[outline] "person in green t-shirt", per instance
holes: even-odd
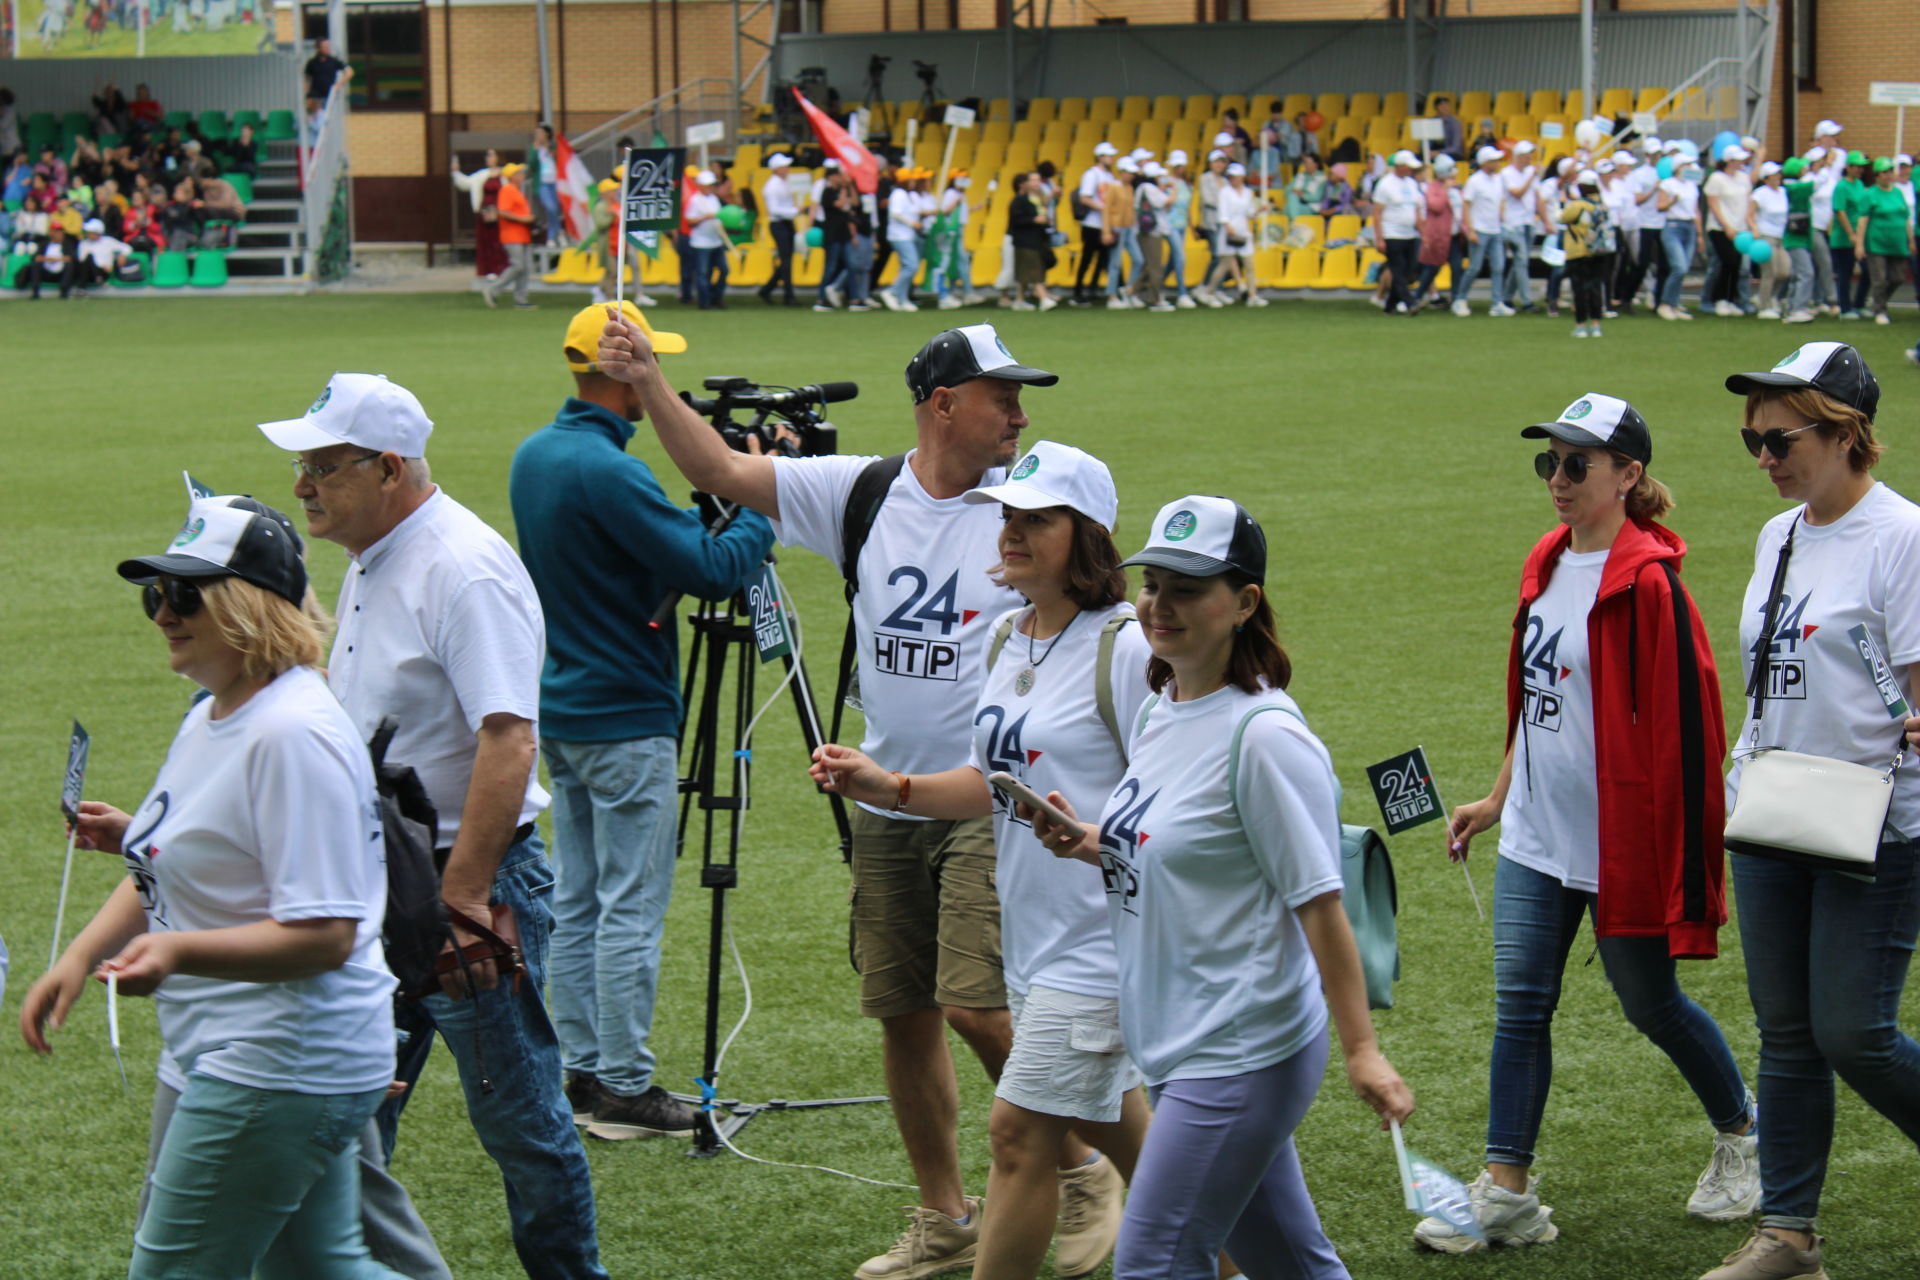
[[[1865,306],[1869,283],[1868,273],[1856,244],[1855,224],[1859,215],[1859,202],[1867,190],[1863,179],[1867,169],[1866,156],[1857,150],[1848,154],[1844,178],[1836,185],[1833,198],[1834,218],[1828,235],[1833,265],[1836,298],[1842,319],[1857,319]]]
[[[1791,157],[1782,165],[1783,186],[1788,202],[1788,214],[1781,245],[1791,262],[1791,279],[1785,323],[1809,323],[1816,318],[1812,308],[1815,271],[1813,252],[1812,204],[1815,182],[1806,177],[1807,161],[1799,157]]]
[[[1874,183],[1855,198],[1854,253],[1864,257],[1872,284],[1871,305],[1876,324],[1889,324],[1887,306],[1891,293],[1901,283],[1903,264],[1913,256],[1915,240],[1908,207],[1902,194],[1894,189],[1894,160],[1884,156],[1873,161]]]

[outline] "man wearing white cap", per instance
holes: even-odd
[[[1504,294],[1495,296],[1504,308],[1489,311],[1492,315],[1513,314],[1515,308],[1528,311],[1536,309],[1531,299],[1530,266],[1534,238],[1539,228],[1538,168],[1534,163],[1535,143],[1523,139],[1515,145],[1512,159],[1500,176],[1503,200],[1501,211],[1502,236],[1505,241],[1508,268]]]
[[[1813,305],[1816,311],[1823,311],[1830,316],[1838,316],[1839,310],[1830,242],[1834,218],[1834,197],[1846,171],[1846,147],[1816,143],[1805,155],[1808,166],[1807,176],[1812,181],[1811,221],[1814,232],[1810,245],[1814,271]],[[1832,134],[1838,134],[1839,125],[1824,120],[1816,129],[1816,138],[1822,137],[1821,128],[1832,125]]]
[[[1425,189],[1415,176],[1420,166],[1419,157],[1404,148],[1391,157],[1391,171],[1376,182],[1373,193],[1375,246],[1386,256],[1391,279],[1385,307],[1388,314],[1409,314],[1412,303],[1412,290],[1417,279],[1421,228],[1426,217]]]
[[[1169,152],[1166,165],[1167,173],[1160,183],[1170,198],[1162,222],[1162,237],[1167,255],[1167,268],[1176,293],[1175,304],[1179,309],[1193,309],[1196,305],[1188,289],[1186,274],[1185,251],[1194,192],[1188,178],[1188,156],[1184,150],[1176,149]]]
[[[91,218],[84,221],[82,238],[75,252],[75,286],[83,290],[111,280],[131,252],[130,246],[105,234],[105,224],[101,219]]]
[[[1499,167],[1505,160],[1505,153],[1495,146],[1484,146],[1475,154],[1476,169],[1463,186],[1464,226],[1470,254],[1466,270],[1455,277],[1452,292],[1452,312],[1459,317],[1471,314],[1468,299],[1471,286],[1486,263],[1489,275],[1491,305],[1489,315],[1512,315],[1503,302],[1507,265],[1505,237],[1502,233],[1502,209],[1504,198]]]
[[[1094,163],[1080,178],[1071,201],[1080,230],[1081,241],[1079,261],[1076,270],[1071,305],[1084,306],[1089,304],[1089,294],[1100,287],[1101,274],[1107,267],[1106,225],[1103,215],[1106,188],[1119,181],[1112,167],[1118,149],[1111,143],[1102,141],[1094,147]]]
[[[395,1005],[401,1041],[396,1080],[418,1081],[438,1032],[454,1056],[475,1132],[506,1180],[514,1246],[532,1276],[601,1279],[590,1172],[561,1087],[561,1057],[543,999],[550,915],[544,901],[554,882],[534,820],[549,801],[535,774],[544,625],[539,598],[518,556],[500,535],[434,485],[424,456],[432,424],[414,395],[379,375],[339,373],[300,418],[260,424],[270,442],[296,455],[294,488],[312,536],[339,543],[352,559],[335,613],[339,623],[327,669],[329,685],[366,740],[390,717],[397,725],[386,759],[414,768],[438,816],[442,897],[452,935],[443,959],[461,951],[435,993]],[[418,1242],[419,1228],[381,1217],[384,1160],[363,1161],[364,1214],[374,1256]],[[362,1145],[389,1158],[410,1090],[386,1103],[376,1117],[380,1142]],[[518,929],[518,947],[502,945],[502,930]]]
[[[774,287],[783,286],[783,304],[790,307],[800,305],[793,286],[792,267],[795,239],[795,224],[799,211],[788,172],[792,165],[792,158],[783,153],[776,153],[765,161],[769,174],[761,186],[762,205],[775,246],[775,263],[769,279],[758,292],[762,302],[771,304]]]
[[[840,564],[853,602],[849,631],[866,719],[865,754],[908,776],[959,767],[970,759],[973,711],[994,619],[1019,602],[986,573],[998,560],[999,510],[961,500],[969,489],[1005,481],[1027,419],[1019,400],[1025,386],[1052,386],[1058,375],[1017,363],[991,324],[972,325],[935,334],[906,366],[918,447],[895,457],[772,458],[734,452],[673,393],[640,329],[623,320],[606,325],[597,358],[603,372],[634,387],[669,456],[696,488],[767,514],[783,544],[805,546]],[[895,1247],[858,1268],[858,1280],[915,1280],[970,1264],[978,1238],[980,1201],[964,1193],[956,1144],[958,1089],[945,1032],[952,1027],[996,1078],[1012,1045],[999,955],[998,904],[992,888],[992,820],[934,821],[915,815],[909,787],[890,810],[864,806],[854,815],[852,920],[863,1015],[879,1020],[889,1095],[922,1201]],[[1063,1204],[1062,1220],[1089,1217],[1081,1204]]]
[[[688,228],[688,243],[694,258],[694,280],[700,310],[724,309],[724,288],[728,276],[724,229],[719,219],[721,203],[714,191],[718,178],[711,170],[700,169],[695,176],[697,192],[687,200],[683,215]]]

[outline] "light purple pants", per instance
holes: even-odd
[[[1155,1112],[1130,1190],[1114,1260],[1114,1280],[1210,1280],[1217,1275],[1217,1255],[1224,1249],[1251,1280],[1348,1280],[1349,1274],[1323,1230],[1302,1175],[1292,1135],[1313,1101],[1327,1062],[1330,1041],[1324,1028],[1305,1048],[1274,1066],[1237,1076],[1173,1081],[1150,1089]]]

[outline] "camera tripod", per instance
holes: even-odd
[[[878,54],[869,58],[866,81],[861,94],[870,111],[870,134],[874,137],[891,137],[891,121],[893,113],[884,97],[884,79],[890,58]]]
[[[755,711],[755,671],[761,664],[755,633],[774,619],[791,626],[775,577],[768,572],[724,602],[702,602],[689,618],[695,637],[684,678],[683,703],[690,711],[682,733],[693,735],[688,775],[680,780],[681,806],[679,841],[683,850],[698,808],[701,831],[701,885],[711,890],[703,1064],[699,1119],[689,1156],[712,1157],[724,1149],[724,1142],[760,1114],[886,1102],[885,1095],[804,1100],[775,1099],[754,1103],[714,1096],[720,1033],[720,989],[725,941],[727,892],[738,887],[740,827],[750,802],[751,753],[746,731]],[[803,662],[789,650],[782,659],[808,756],[824,741],[814,697]],[[729,670],[733,673],[731,741],[722,747],[720,714]],[[850,827],[841,796],[828,793],[843,852],[850,847]],[[726,814],[723,844],[716,849],[716,814]],[[712,522],[709,533],[717,533],[732,521],[731,511]],[[671,619],[671,598],[660,612]]]

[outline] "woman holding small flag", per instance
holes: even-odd
[[[1464,859],[1474,836],[1500,823],[1494,910],[1495,1028],[1485,1169],[1468,1188],[1481,1236],[1432,1216],[1415,1227],[1416,1242],[1448,1254],[1550,1242],[1559,1234],[1529,1172],[1552,1078],[1552,1022],[1568,954],[1584,917],[1591,915],[1604,970],[1629,1021],[1668,1056],[1699,1100],[1715,1132],[1712,1159],[1687,1202],[1688,1213],[1719,1222],[1745,1217],[1759,1200],[1754,1106],[1720,1028],[1676,983],[1676,960],[1717,955],[1717,930],[1726,920],[1719,769],[1726,748],[1717,676],[1707,635],[1678,572],[1686,544],[1656,520],[1671,507],[1671,494],[1647,473],[1652,450],[1648,424],[1625,400],[1589,392],[1552,421],[1523,428],[1522,436],[1550,442],[1534,462],[1559,520],[1525,561],[1508,667],[1508,753],[1491,794],[1454,810],[1449,827],[1449,856]]]

